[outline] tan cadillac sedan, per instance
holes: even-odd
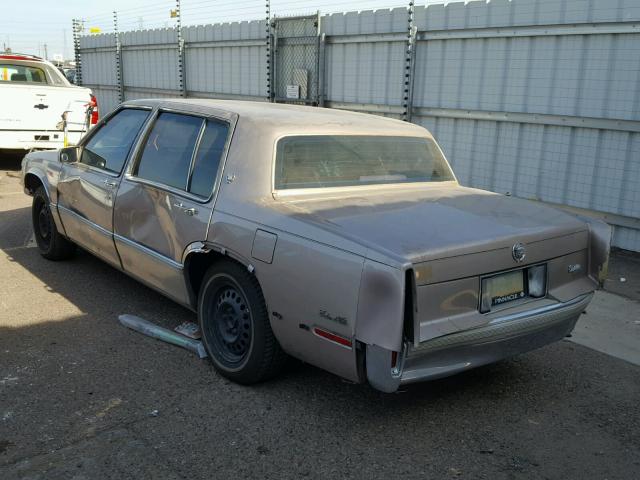
[[[78,146],[55,152],[32,152],[23,161],[24,190],[33,197],[33,225],[41,255],[53,261],[69,257],[77,245],[197,313],[205,346],[218,372],[245,385],[276,375],[287,354],[356,382],[367,381],[376,389],[391,393],[404,384],[443,377],[546,345],[569,335],[607,271],[610,230],[605,224],[582,219],[537,203],[460,186],[436,142],[425,128],[391,119],[336,110],[262,103],[192,99],[188,100],[139,100],[125,103],[88,133]]]

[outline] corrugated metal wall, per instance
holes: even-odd
[[[437,5],[416,11],[417,30],[427,32],[416,48],[416,81],[414,89],[413,107],[428,107],[435,116],[414,116],[414,121],[430,129],[442,144],[461,182],[475,187],[627,217],[615,220],[630,226],[640,217],[640,135],[638,131],[640,116],[640,27],[636,22],[640,17],[640,2],[579,0],[555,1],[503,1],[484,3]],[[617,226],[614,244],[627,249],[640,250],[640,224],[636,221],[636,228]],[[515,121],[498,121],[472,118],[486,116],[488,112],[507,112]],[[631,121],[618,124],[617,120]]]
[[[116,39],[115,34],[104,34],[81,37],[82,50],[82,63],[83,85],[90,85],[100,104],[105,111],[110,110],[118,104],[116,65],[115,46]]]
[[[126,99],[148,97],[150,92],[157,91],[153,96],[163,96],[163,90],[167,91],[164,95],[173,97],[178,90],[178,79],[177,68],[178,64],[177,49],[177,38],[176,31],[171,29],[155,29],[153,30],[125,32],[120,35],[122,47],[122,72],[123,82],[126,93]]]
[[[201,26],[185,27],[182,32],[186,42],[185,69],[188,96],[210,96],[220,98],[238,95],[265,99],[267,94],[266,90],[265,35],[266,21],[255,21]]]
[[[640,252],[640,3],[636,0],[495,0],[416,7],[414,21],[417,30],[413,68],[412,120],[430,129],[442,145],[462,184],[592,211],[615,225],[614,245]],[[407,9],[393,9],[322,16],[321,31],[325,34],[323,76],[325,105],[399,117],[403,111],[408,21]],[[265,21],[184,27],[186,95],[226,98],[266,99],[267,91]],[[121,33],[122,51],[123,91],[125,99],[179,95],[177,35],[173,29]],[[81,37],[83,83],[95,89],[104,110],[116,106],[118,99],[114,34]]]

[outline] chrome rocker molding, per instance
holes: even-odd
[[[422,343],[416,347],[405,347],[395,369],[391,369],[392,352],[374,345],[367,345],[366,364],[368,381],[374,388],[386,392],[395,392],[400,385],[445,377],[473,368],[491,363],[550,344],[563,338],[572,331],[579,317],[589,303],[593,295],[591,292],[564,303],[560,303],[497,318],[485,326],[447,335]]]
[[[183,268],[183,264],[180,263],[157,252],[141,244],[119,234],[113,233],[113,237],[116,242],[120,242],[125,245],[135,249],[142,253],[143,253],[176,270],[180,272]]]

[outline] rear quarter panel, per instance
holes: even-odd
[[[357,311],[358,296],[364,259],[360,256],[224,213],[214,211],[207,241],[247,266],[251,266],[261,286],[266,302],[272,329],[282,348],[294,357],[353,381],[359,381],[355,348],[348,348],[321,338],[312,332],[315,326],[353,340]],[[253,257],[252,250],[258,229],[277,235],[271,264]]]

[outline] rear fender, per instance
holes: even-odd
[[[405,283],[406,275],[404,270],[392,267],[370,260],[365,260],[360,286],[355,337],[360,341],[368,345],[376,345],[385,349],[399,352],[402,347],[404,322],[405,296]]]

